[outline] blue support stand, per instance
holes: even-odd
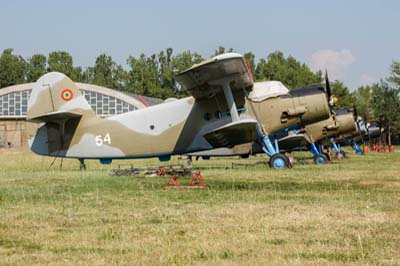
[[[318,143],[317,146],[319,153],[320,154],[322,154],[323,153],[322,148],[322,144]]]
[[[312,142],[310,150],[313,155],[315,156],[320,154],[320,153],[317,148],[315,144],[313,143]]]
[[[262,146],[262,150],[270,157],[280,152],[279,151],[278,141],[279,140],[275,139],[275,148],[271,141],[269,137],[268,136],[264,136],[263,135],[262,140],[266,147]]]
[[[335,142],[334,138],[331,138],[330,141],[332,145],[332,150],[334,153],[338,153],[336,152],[340,151],[340,145]]]
[[[356,154],[361,155],[363,155],[363,152],[357,143],[353,140],[351,141],[351,145],[353,149],[356,153]]]
[[[272,142],[270,138],[271,135],[264,135],[261,129],[260,125],[257,126],[257,127],[259,138],[258,144],[259,144],[263,152],[267,154],[270,158],[269,162],[268,163],[271,168],[280,169],[291,166],[289,158],[285,155],[280,153],[278,138],[276,138],[275,134],[273,135],[274,141]]]
[[[279,153],[280,149],[279,150],[278,138],[275,137],[275,152],[278,153]]]

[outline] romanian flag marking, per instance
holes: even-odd
[[[65,101],[68,101],[72,99],[73,95],[72,91],[69,89],[66,89],[62,90],[61,94],[61,98]]]

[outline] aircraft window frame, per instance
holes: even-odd
[[[0,116],[22,116],[26,115],[27,110],[27,106],[29,94],[25,91],[14,91],[16,92],[11,92],[2,96],[0,96]]]

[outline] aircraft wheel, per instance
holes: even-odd
[[[280,169],[285,168],[289,166],[289,159],[286,155],[278,153],[272,156],[269,161],[269,165],[271,168]]]
[[[86,164],[81,164],[80,167],[81,172],[83,169],[85,172],[86,168]]]
[[[79,160],[80,164],[80,169],[81,171],[86,170],[86,164],[84,163],[84,159],[80,158]]]
[[[340,151],[336,152],[336,158],[340,160],[347,158],[347,157],[346,153],[342,150],[338,150]]]
[[[319,155],[315,155],[314,158],[314,162],[319,165],[324,164],[328,161],[327,157],[323,154],[317,154]]]

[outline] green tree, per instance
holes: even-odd
[[[46,66],[47,64],[47,60],[45,55],[41,54],[35,54],[30,58],[28,59],[28,63],[26,77],[26,81],[29,82],[35,82],[43,75],[47,72]]]
[[[125,82],[127,75],[126,71],[121,66],[117,64],[113,61],[112,57],[105,54],[100,54],[96,59],[95,65],[93,69],[87,70],[88,71],[92,71],[92,83],[102,86],[110,88],[122,90],[124,88]],[[84,76],[90,73],[89,72],[83,73],[84,79],[90,78],[90,76]]]
[[[353,100],[352,96],[349,91],[348,87],[346,87],[343,83],[343,82],[337,80],[331,83],[332,93],[335,97],[336,97],[337,101],[335,104],[336,109],[348,108],[352,108],[353,106]]]
[[[159,71],[160,79],[160,83],[161,87],[166,88],[172,89],[173,87],[174,81],[173,66],[173,62],[172,58],[173,50],[172,48],[168,48],[165,52],[161,51],[158,55]]]
[[[360,87],[355,91],[352,94],[357,111],[358,115],[360,116],[367,121],[371,121],[375,120],[373,108],[372,103],[372,92],[377,89],[375,88],[379,85],[378,84],[374,84],[370,86],[364,86]]]
[[[225,53],[235,52],[234,51],[234,49],[233,48],[229,48],[227,51],[225,48],[226,47],[220,46],[219,45],[218,49],[215,50],[214,55],[215,56]]]
[[[194,53],[188,50],[176,55],[172,58],[173,72],[174,75],[179,73],[189,68],[195,64],[197,64],[203,61],[204,59],[198,54],[194,52]],[[189,91],[183,89],[179,83],[177,83],[174,79],[173,88],[175,94],[174,97],[184,97],[190,95]]]
[[[382,80],[381,81],[378,86],[373,87],[371,101],[373,108],[375,118],[378,118],[382,116],[386,117],[389,125],[391,126],[392,132],[394,135],[398,135],[400,132],[400,99],[399,97],[400,89],[391,87],[390,84]]]
[[[281,81],[285,85],[290,89],[303,87],[310,84],[321,83],[322,78],[322,74],[320,71],[313,73],[306,64],[302,64],[294,58],[295,57],[290,56],[286,58],[282,52],[277,51],[268,55],[267,59],[262,58],[257,65],[254,73],[256,81],[273,80]]]
[[[393,61],[390,67],[391,76],[388,79],[388,81],[397,87],[400,88],[400,61]]]
[[[166,98],[172,96],[172,90],[166,90],[162,88],[160,84],[159,71],[159,64],[157,58],[154,54],[149,57],[147,57],[142,53],[138,59],[132,56],[128,58],[127,62],[131,69],[128,73],[127,90],[134,93],[143,95],[148,96],[160,98]]]
[[[10,49],[5,49],[0,57],[0,88],[23,83],[25,82],[25,75],[27,64],[25,60],[21,56],[13,54],[13,49],[9,48]]]
[[[94,82],[94,67],[88,67],[83,71],[82,72],[82,76],[80,80],[80,81],[84,83],[93,84]]]
[[[80,79],[80,68],[74,68],[73,63],[73,59],[71,55],[67,52],[63,51],[54,51],[49,54],[48,59],[48,70],[49,72],[56,71],[62,73],[66,75],[74,81],[79,81]]]
[[[204,60],[199,54],[195,53],[192,52],[188,50],[176,55],[172,59],[173,66],[173,70],[174,74],[177,74],[189,68],[195,64],[197,64]]]
[[[259,62],[257,64],[254,71],[254,76],[256,81],[263,81],[267,80],[268,73],[267,72],[267,61],[265,58],[261,58]]]

